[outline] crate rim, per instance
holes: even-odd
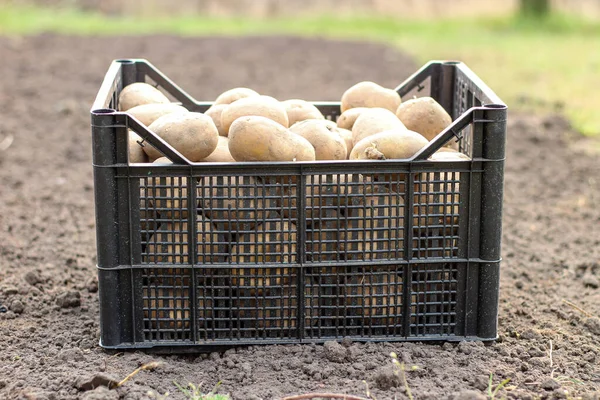
[[[417,83],[436,66],[449,66],[459,70],[478,87],[482,95],[490,101],[467,109],[453,120],[452,124],[442,131],[423,148],[410,158],[399,160],[345,160],[335,161],[331,160],[299,162],[295,161],[275,162],[271,161],[207,163],[192,162],[130,114],[125,111],[119,111],[108,107],[114,86],[124,65],[140,65],[148,72],[155,74],[154,79],[158,79],[162,87],[179,100],[178,105],[209,108],[214,102],[209,101],[199,101],[186,92],[146,59],[142,58],[131,58],[129,59],[116,59],[112,61],[90,111],[92,118],[92,127],[100,120],[111,117],[115,124],[121,124],[132,129],[140,136],[160,151],[175,165],[193,166],[201,169],[219,166],[226,166],[235,169],[244,169],[254,166],[284,167],[293,165],[310,166],[357,166],[372,167],[380,165],[404,163],[409,164],[415,161],[425,161],[446,143],[453,138],[460,138],[460,133],[466,126],[475,121],[473,117],[476,111],[499,110],[507,110],[507,106],[488,85],[483,82],[464,62],[452,60],[433,60],[428,62],[394,89],[401,95],[419,84]],[[318,107],[340,108],[340,102],[334,101],[308,101]],[[102,127],[108,126],[103,122]],[[471,162],[479,160],[473,158]]]

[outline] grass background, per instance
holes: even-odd
[[[572,16],[551,14],[548,18],[534,19],[515,16],[511,17],[405,21],[371,16],[319,16],[269,19],[188,17],[110,17],[96,13],[79,11],[74,9],[52,9],[11,5],[0,7],[0,35],[28,35],[46,32],[79,35],[138,35],[162,33],[191,36],[210,35],[286,34],[381,41],[397,46],[412,55],[421,63],[434,59],[453,59],[465,62],[513,109],[563,112],[578,130],[585,134],[600,137],[600,69],[600,23],[583,20]]]

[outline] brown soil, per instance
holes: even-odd
[[[150,393],[170,393],[169,398],[184,398],[172,382],[200,384],[208,391],[220,380],[219,392],[231,394],[234,399],[270,399],[312,391],[350,393],[366,397],[364,379],[377,399],[407,398],[405,387],[391,374],[389,353],[394,350],[405,363],[419,368],[406,374],[415,399],[478,399],[487,391],[490,373],[495,386],[504,379],[511,379],[496,398],[566,398],[566,394],[592,399],[600,396],[600,163],[598,156],[581,149],[582,139],[559,117],[532,117],[510,114],[507,162],[499,341],[486,345],[481,343],[439,344],[333,344],[236,348],[219,355],[163,356],[140,352],[110,353],[98,347],[98,299],[95,265],[94,219],[89,108],[111,59],[122,57],[146,57],[199,99],[211,99],[225,89],[243,84],[275,97],[337,100],[344,89],[359,80],[372,80],[393,87],[417,67],[404,55],[380,45],[285,38],[187,39],[165,37],[96,39],[53,36],[26,38],[0,38],[0,148],[15,139],[8,149],[0,151],[0,394],[0,398],[55,399],[147,399]],[[142,371],[119,389],[109,391],[104,387],[84,392],[86,381],[101,373],[118,381],[142,364],[155,360],[163,363],[155,371]]]

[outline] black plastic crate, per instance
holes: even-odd
[[[220,346],[322,342],[350,337],[358,341],[455,341],[468,339],[491,340],[497,337],[497,322],[503,182],[507,107],[466,65],[458,62],[429,62],[396,89],[405,98],[431,95],[451,113],[455,122],[410,160],[261,163],[192,163],[126,113],[116,111],[119,91],[126,85],[140,80],[155,84],[191,111],[204,112],[211,104],[196,101],[145,60],[114,60],[108,71],[91,111],[92,125],[101,326],[101,345],[106,348],[153,348],[175,352],[208,350]],[[162,152],[175,165],[129,164],[127,147],[128,128]],[[471,157],[471,161],[433,162],[427,158],[447,142],[457,139],[461,151]],[[334,120],[340,113],[339,103],[315,102],[326,117]]]

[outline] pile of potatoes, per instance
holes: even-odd
[[[119,110],[128,112],[192,162],[296,161],[384,159],[409,159],[452,123],[450,115],[431,97],[415,98],[402,102],[398,93],[371,82],[361,82],[348,89],[341,98],[341,114],[336,122],[327,119],[312,103],[298,99],[280,101],[247,88],[234,88],[219,95],[210,108],[204,113],[192,112],[170,101],[162,92],[147,83],[135,83],[125,87],[119,95]],[[153,162],[163,156],[160,152],[140,139],[135,133],[130,132],[130,162]],[[456,153],[456,142],[450,142],[443,151]]]
[[[194,112],[170,101],[161,91],[146,83],[135,83],[124,87],[119,96],[119,110],[126,111],[192,162],[233,162],[409,159],[452,123],[452,117],[431,97],[414,98],[403,102],[398,93],[371,82],[361,82],[346,90],[341,97],[341,115],[333,122],[311,103],[298,99],[280,101],[247,88],[235,88],[222,93],[204,113]],[[288,285],[287,255],[296,253],[295,244],[297,210],[295,181],[282,180],[276,194],[281,199],[270,203],[261,177],[243,177],[245,186],[229,188],[215,183],[216,176],[198,179],[197,207],[199,214],[197,243],[209,243],[207,262],[256,263],[283,263],[282,268],[231,268],[230,279],[232,286],[251,296],[270,296],[273,289],[256,289],[271,285]],[[326,185],[315,184],[313,176],[307,184],[306,202],[307,252],[310,261],[362,260],[403,258],[404,173],[364,176],[355,174],[323,176],[318,179]],[[357,313],[357,317],[375,316],[385,317],[390,305],[400,309],[399,297],[391,297],[390,304],[381,295],[399,279],[395,274],[368,276],[372,280],[380,276],[386,280],[369,283],[378,289],[371,300],[368,288],[356,287],[357,267],[347,266],[338,279],[340,298],[363,299],[366,309]],[[171,226],[186,223],[174,221],[160,225],[153,237],[147,238],[147,263],[187,263],[187,245],[167,237],[171,231],[187,232],[187,226]],[[160,218],[185,220],[187,216],[187,179],[181,177],[173,189],[169,188],[172,178],[151,178],[163,181],[160,189],[146,188],[147,201],[160,210]],[[432,198],[433,188],[414,187],[420,194],[415,196],[414,225],[442,223],[439,214],[457,214],[456,206],[440,210],[439,202]],[[129,131],[129,160],[133,163],[171,164],[156,148]],[[456,161],[470,158],[457,151],[457,143],[452,141],[429,159],[436,161]],[[173,328],[173,319],[182,319],[173,309],[158,316],[154,310],[156,304],[148,303],[149,315],[162,328]],[[261,223],[267,214],[264,209],[278,209],[285,222],[269,229],[286,233],[267,233]],[[270,246],[269,256],[256,258],[241,250],[248,243],[261,243],[258,255]],[[262,311],[240,311],[238,317],[257,317],[264,322]],[[176,297],[173,289],[163,288],[158,297]],[[424,175],[419,178],[427,182],[445,178]],[[230,243],[223,249],[212,248],[212,243],[226,243]],[[307,294],[306,307],[318,307]],[[287,322],[287,314],[268,315]],[[162,287],[168,287],[170,283],[163,280]],[[228,231],[228,238],[218,237]],[[170,244],[155,245],[162,240]],[[453,204],[457,199],[444,199]]]

